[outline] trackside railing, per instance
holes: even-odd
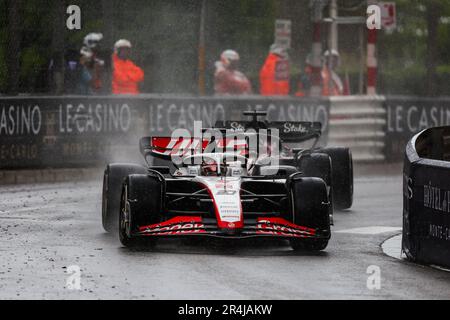
[[[332,97],[330,100],[330,121],[329,144],[333,145],[349,147],[352,151],[354,160],[362,162],[380,162],[386,159],[385,149],[386,143],[386,110],[384,106],[384,97],[380,96],[351,96],[347,97]]]

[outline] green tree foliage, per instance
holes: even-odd
[[[436,47],[438,54],[435,62],[437,66],[436,71],[436,93],[440,95],[449,95],[448,86],[450,79],[450,17],[450,2],[443,0],[396,0],[397,6],[398,29],[391,34],[381,33],[378,44],[381,92],[392,94],[426,95],[427,60],[428,48],[427,43],[428,31],[427,10],[434,9],[429,5],[433,2],[438,3],[440,8],[438,21],[437,40],[432,45]]]
[[[115,39],[128,38],[134,43],[133,58],[146,72],[144,92],[197,93],[198,38],[200,25],[201,0],[120,0],[96,1],[88,0],[64,1],[65,5],[76,4],[82,8],[82,31],[68,31],[62,26],[56,26],[52,17],[52,0],[24,0],[21,11],[22,19],[20,41],[20,91],[31,93],[48,92],[48,68],[53,55],[51,43],[57,29],[63,37],[65,49],[79,50],[84,36],[89,32],[98,31],[103,32],[108,40],[105,44],[111,50]],[[274,19],[287,17],[293,21],[293,49],[291,53],[294,63],[294,70],[299,70],[304,58],[310,49],[311,22],[309,18],[308,0],[208,0],[206,26],[207,82],[208,92],[212,93],[212,78],[215,62],[224,49],[236,49],[241,55],[241,67],[257,87],[259,70],[273,41]],[[379,43],[380,93],[411,94],[426,94],[426,88],[423,83],[427,75],[427,58],[429,54],[427,10],[437,10],[430,3],[438,4],[439,18],[436,41],[436,94],[447,94],[450,76],[450,2],[446,0],[397,0],[398,29],[391,34],[380,32]],[[7,21],[7,0],[0,0],[0,92],[5,92],[7,87],[7,52],[8,44]],[[341,46],[349,52],[344,57],[345,69],[357,74],[359,67],[359,48],[354,45],[358,35],[344,28],[340,35]],[[342,15],[365,15],[365,4],[360,0],[339,0]],[[110,15],[105,15],[105,6],[110,6]]]

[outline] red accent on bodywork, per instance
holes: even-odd
[[[206,229],[201,217],[177,217],[161,223],[142,227],[139,228],[139,234],[143,236],[164,236],[191,235],[195,234],[202,235],[208,235],[209,232]],[[266,236],[283,237],[308,238],[316,237],[316,230],[314,229],[302,226],[296,225],[282,218],[258,218],[257,221],[256,227],[248,226],[249,230],[243,229],[246,232],[254,232],[254,235]],[[226,222],[226,227],[230,228]]]
[[[161,223],[142,227],[139,228],[140,233],[142,234],[159,236],[166,235],[189,234],[194,233],[196,234],[201,233],[206,233],[203,222],[201,217],[176,217]]]
[[[205,184],[201,183],[198,184],[201,184],[206,189],[213,203],[218,226],[221,229],[242,229],[244,226],[243,215],[242,206],[242,202],[241,205],[241,210],[240,221],[236,222],[233,222],[233,226],[229,224],[231,223],[222,221],[220,216],[218,206],[217,208],[217,203],[210,188]]]
[[[296,225],[282,218],[257,218],[257,234],[276,235],[284,236],[303,237],[310,237],[316,235],[316,230],[314,229],[302,226]]]
[[[196,154],[204,152],[211,142],[209,139],[189,138],[180,137],[177,139],[170,137],[153,137],[151,140],[151,146],[154,152],[170,156],[171,155],[177,155]],[[247,142],[238,139],[230,138],[225,138],[220,140],[216,141],[216,147],[222,150],[222,152],[228,151],[229,152],[236,152],[239,154],[244,156],[248,154]],[[201,144],[201,150],[200,147],[200,142]]]
[[[208,140],[201,140],[197,138],[186,138],[180,137],[177,139],[170,137],[153,137],[151,140],[151,146],[154,150],[154,152],[160,153],[168,155],[182,155],[186,154],[190,152],[194,154],[197,152],[202,152],[206,148],[208,144]],[[201,150],[199,150],[200,143],[201,141]],[[188,141],[188,143],[185,142]]]

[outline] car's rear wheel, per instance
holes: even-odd
[[[136,237],[132,235],[139,231],[139,228],[155,224],[161,221],[161,211],[163,192],[162,183],[159,179],[159,177],[147,175],[129,175],[123,184],[120,207],[119,222],[119,237],[122,244],[127,247],[131,247],[143,245],[150,246],[155,244],[156,238],[149,236],[140,236]]]
[[[105,170],[103,182],[102,203],[102,224],[105,231],[110,232],[117,232],[118,224],[118,220],[122,187],[123,182],[126,177],[131,174],[143,174],[147,172],[146,168],[142,166],[131,164],[109,164]]]
[[[306,250],[317,251],[324,250],[327,246],[331,234],[330,225],[329,207],[330,205],[328,197],[326,184],[322,179],[316,178],[293,176],[288,183],[288,189],[290,193],[290,203],[293,223],[298,225],[316,229],[316,234],[322,238],[318,239],[308,238],[295,238],[290,241],[291,245],[294,250]]]
[[[331,158],[332,165],[333,197],[334,205],[336,209],[350,209],[353,203],[353,161],[350,149],[337,147],[335,148],[326,148],[320,151],[326,154]]]
[[[304,173],[302,174],[307,177],[314,177],[321,178],[328,186],[332,186],[332,164],[331,160],[329,156],[323,153],[312,153],[310,154],[306,154],[301,156],[298,161],[298,166],[300,171]]]

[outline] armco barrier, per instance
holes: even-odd
[[[138,151],[138,140],[143,135],[168,135],[177,128],[193,129],[194,121],[202,121],[204,126],[212,126],[216,121],[230,119],[243,120],[242,111],[247,110],[268,110],[268,120],[307,121],[318,121],[323,124],[325,140],[328,135],[329,99],[322,100],[287,98],[266,98],[255,96],[234,98],[212,97],[205,98],[153,95],[140,95],[142,96],[98,97],[63,96],[59,97],[28,97],[0,98],[0,169],[32,169],[85,167],[99,165],[112,161],[141,161]]]
[[[432,127],[450,125],[450,98],[427,98],[407,96],[351,96],[347,97],[331,97],[329,144],[334,145],[341,145],[351,147],[355,161],[374,161],[399,162],[403,160],[405,146],[414,135],[427,128]]]
[[[431,126],[450,125],[450,98],[426,98],[395,96],[353,96],[322,99],[271,98],[257,96],[237,97],[191,97],[160,95],[140,95],[142,96],[115,97],[111,96],[97,97],[64,96],[60,97],[0,97],[0,169],[80,167],[90,166],[112,161],[141,160],[129,157],[136,155],[136,141],[143,135],[166,135],[176,128],[192,128],[194,120],[200,120],[205,125],[212,125],[216,120],[231,119],[242,119],[242,110],[269,110],[269,120],[313,120],[322,122],[325,130],[324,137],[330,145],[351,147],[356,162],[401,162],[407,141],[418,131]]]
[[[334,97],[330,98],[331,103],[330,118],[329,144],[348,147],[352,150],[354,161],[367,161],[374,162],[386,160],[385,148],[386,134],[386,110],[384,107],[384,97],[380,96],[349,96],[347,97]]]
[[[438,127],[432,129],[428,129],[415,136],[407,145],[404,167],[404,180],[403,197],[404,201],[403,218],[403,250],[408,258],[419,263],[433,264],[450,267],[450,127]]]

